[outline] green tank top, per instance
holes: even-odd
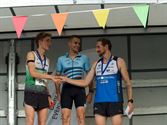
[[[26,72],[25,87],[25,91],[40,92],[46,91],[46,87],[47,81],[46,79],[37,79],[32,77],[29,71],[27,64],[26,65]],[[49,65],[48,59],[46,57],[41,63],[41,60],[37,51],[33,51],[34,56],[34,60],[35,68],[37,72],[45,74],[46,73],[48,73]]]

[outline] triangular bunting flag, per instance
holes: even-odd
[[[96,19],[96,20],[100,27],[103,27],[104,30],[108,17],[109,13],[109,9],[102,9],[100,10],[93,10],[93,13]]]
[[[136,5],[138,6],[133,6],[133,8],[140,21],[144,27],[145,29],[147,22],[149,10],[149,5]]]
[[[60,36],[62,32],[62,30],[65,24],[68,14],[69,13],[61,13],[59,14],[51,14],[52,19],[57,30],[59,35]]]
[[[16,30],[17,36],[19,39],[21,36],[21,34],[23,30],[25,24],[27,20],[27,16],[14,16],[12,19],[15,30]]]

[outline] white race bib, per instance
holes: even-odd
[[[40,79],[36,79],[35,81],[35,85],[46,86],[45,84],[47,81],[48,80]]]

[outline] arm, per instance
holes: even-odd
[[[93,80],[92,80],[88,87],[89,88],[88,91],[89,91],[86,98],[87,102],[90,104],[92,101],[94,91]],[[84,69],[86,72],[87,74],[90,70],[90,62],[89,58],[85,55],[84,54],[85,58]]]
[[[54,102],[51,97],[48,86],[48,82],[46,85],[46,86],[48,94],[48,97],[49,107],[51,110],[54,106]]]
[[[44,74],[36,72],[35,66],[34,62],[30,62],[26,65],[28,65],[28,68],[31,76],[35,78],[42,79],[54,80],[54,77],[52,75]],[[29,52],[27,55],[27,61],[32,60],[34,60],[34,56],[33,52]]]
[[[62,81],[78,86],[85,87],[89,85],[93,79],[95,74],[95,72],[96,62],[92,65],[91,69],[84,80],[75,80],[65,77],[59,77],[63,80]]]
[[[61,94],[61,90],[60,92],[61,88],[60,90],[61,84],[60,86],[61,80],[60,80],[56,83],[58,84],[55,84],[56,95],[59,102],[60,102],[61,96],[60,97]],[[54,73],[58,76],[60,76],[60,74]]]
[[[94,90],[93,79],[89,85],[89,93],[93,94]]]
[[[59,57],[57,61],[55,73],[54,71],[54,75],[60,76],[62,72],[63,68],[62,61],[61,62],[61,57]],[[61,90],[60,92],[61,88],[60,89],[61,85],[58,83],[61,83],[61,81],[58,81],[55,85],[56,94],[57,98],[59,101],[60,102],[61,97],[60,99],[61,95],[60,97],[61,94]]]
[[[125,83],[127,90],[127,94],[128,100],[129,100],[133,99],[132,90],[132,86],[129,76],[125,62],[122,58],[119,58],[118,61],[118,66],[124,81],[125,81]],[[134,106],[133,103],[132,103],[128,101],[128,106],[130,107],[130,111],[128,112],[132,112],[134,110]]]
[[[93,85],[93,81],[91,81],[91,83],[89,85],[89,92],[87,96],[87,102],[90,104],[92,101],[94,90]]]

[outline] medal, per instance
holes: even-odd
[[[101,75],[103,75],[106,70],[107,69],[109,64],[112,59],[112,54],[109,59],[105,68],[104,69],[103,71],[103,66],[104,62],[103,64],[103,58],[101,61],[102,64],[101,69]]]
[[[44,65],[41,57],[41,55],[39,53],[38,49],[36,52],[37,52],[37,55],[41,63],[43,71],[45,69],[46,63],[46,57],[44,55]]]

